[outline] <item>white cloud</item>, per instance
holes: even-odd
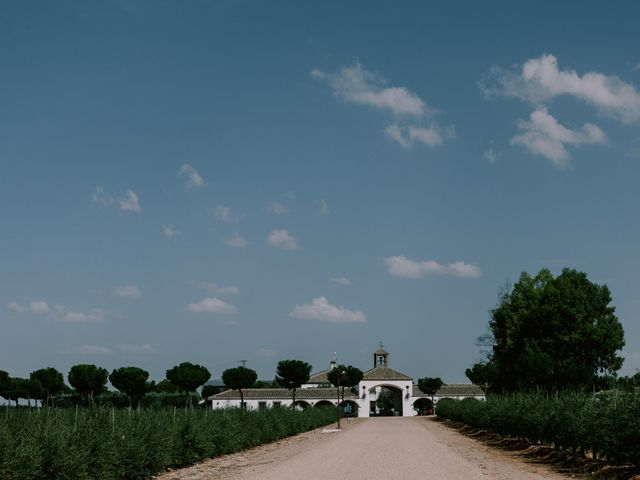
[[[290,313],[289,316],[300,319],[326,321],[332,323],[359,323],[366,322],[366,315],[361,311],[355,311],[349,310],[341,306],[335,306],[330,304],[325,297],[319,297],[313,299],[310,304],[296,305]]]
[[[429,127],[423,127],[411,125],[405,126],[394,123],[384,128],[384,133],[390,138],[405,148],[411,148],[416,142],[421,143],[433,148],[442,145],[446,140],[455,138],[455,131],[454,127],[442,128],[434,124]]]
[[[68,349],[68,353],[79,355],[110,355],[114,352],[109,348],[104,346],[90,345],[83,345],[81,346],[75,347],[69,350]]]
[[[417,117],[421,117],[430,110],[424,101],[417,95],[404,87],[385,87],[385,81],[377,75],[362,68],[358,62],[352,66],[345,67],[334,73],[326,73],[316,69],[312,70],[311,74],[314,78],[326,81],[335,95],[349,102],[389,111],[396,115],[407,115]]]
[[[231,210],[229,207],[222,205],[218,205],[212,209],[212,213],[217,220],[224,222],[228,222],[232,221]]]
[[[282,229],[278,230],[274,230],[270,231],[267,237],[267,243],[272,247],[290,251],[299,249],[298,243],[295,237],[291,236],[287,229]]]
[[[99,186],[96,186],[92,195],[92,203],[106,207],[115,204],[115,199],[110,196],[105,194],[103,188]]]
[[[136,213],[140,213],[142,210],[139,204],[138,196],[131,190],[127,190],[126,194],[126,198],[119,200],[119,208],[122,210],[135,212]]]
[[[225,243],[229,246],[236,248],[246,248],[249,244],[249,242],[241,235],[237,233],[236,233],[226,239]]]
[[[217,314],[228,315],[237,313],[237,309],[236,307],[217,298],[205,298],[197,303],[188,304],[188,310],[194,313],[202,313]]]
[[[27,309],[27,307],[18,303],[14,301],[7,304],[7,308],[15,312],[20,313],[24,313]]]
[[[29,305],[31,312],[39,314],[43,314],[49,312],[49,305],[44,301],[32,301]]]
[[[318,213],[321,215],[328,215],[330,212],[329,206],[327,202],[323,199],[319,199],[319,208]]]
[[[113,292],[115,296],[120,297],[136,298],[141,296],[141,292],[138,286],[134,285],[122,285],[114,287]]]
[[[335,286],[346,287],[351,285],[352,284],[351,280],[345,277],[335,277],[330,279],[331,284]]]
[[[119,352],[133,354],[147,354],[154,353],[157,351],[149,344],[119,344],[114,347]]]
[[[460,261],[452,262],[447,265],[441,264],[433,260],[423,261],[419,261],[408,258],[401,254],[400,256],[388,257],[384,261],[389,273],[394,276],[406,278],[422,278],[435,275],[446,276],[453,276],[465,278],[476,278],[481,276],[481,270],[476,266]]]
[[[498,158],[498,153],[494,151],[492,147],[489,147],[483,154],[483,159],[487,161],[492,164],[496,162]]]
[[[186,186],[189,188],[202,188],[205,184],[203,179],[193,167],[189,164],[183,164],[178,171],[177,177],[182,177],[183,175],[186,179]]]
[[[590,123],[585,123],[580,130],[571,130],[563,126],[551,115],[547,112],[546,108],[541,108],[531,113],[529,121],[518,120],[517,125],[524,133],[514,136],[511,140],[511,145],[521,145],[532,153],[546,157],[559,167],[564,167],[569,164],[570,156],[566,149],[566,145],[577,146],[585,144],[607,144],[607,135],[597,126]]]
[[[175,236],[179,236],[183,235],[179,231],[175,229],[173,225],[169,224],[170,225],[163,225],[162,228],[162,235],[168,238],[171,238]]]
[[[49,312],[50,310],[49,306],[47,302],[40,300],[35,301],[31,301],[28,305],[23,305],[18,303],[14,301],[7,304],[7,308],[15,312],[19,313],[23,313],[29,311],[35,314],[44,314]]]
[[[103,323],[107,317],[107,312],[102,309],[96,308],[88,312],[83,312],[70,310],[61,305],[56,305],[55,309],[54,318],[59,321],[70,323]]]
[[[519,73],[508,72],[498,67],[493,68],[481,83],[481,88],[487,96],[499,95],[520,98],[536,105],[545,104],[557,96],[566,95],[572,96],[621,121],[627,123],[640,121],[640,94],[633,85],[625,82],[615,75],[607,75],[596,72],[590,72],[580,75],[575,70],[559,70],[556,56],[550,55],[543,55],[538,58],[527,60]]]
[[[272,214],[279,215],[283,215],[288,213],[288,210],[286,206],[280,203],[274,201],[269,203],[267,207],[267,211]]]
[[[200,282],[196,284],[197,288],[205,290],[209,293],[213,295],[236,295],[240,293],[239,287],[234,286],[224,287],[220,287],[216,284],[211,282]]]

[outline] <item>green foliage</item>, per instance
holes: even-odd
[[[30,379],[33,381],[37,381],[41,385],[44,395],[44,399],[47,404],[51,402],[53,398],[61,393],[65,390],[65,386],[63,374],[53,367],[49,367],[36,370],[30,373]]]
[[[382,415],[391,415],[393,411],[394,405],[394,393],[390,389],[386,388],[382,388],[377,400],[376,399],[376,404],[379,410]]]
[[[524,272],[511,290],[502,293],[498,306],[492,310],[489,325],[492,350],[489,355],[490,377],[486,383],[491,383],[494,391],[539,390],[556,391],[567,389],[591,389],[599,374],[612,374],[622,366],[622,358],[616,354],[624,345],[624,333],[611,305],[611,295],[608,288],[589,281],[586,274],[572,269],[565,269],[555,278],[549,270],[543,269],[534,278]]]
[[[23,399],[30,398],[30,390],[31,388],[29,380],[27,379],[15,377],[10,377],[8,381],[7,385],[4,390],[3,395],[6,399],[17,402],[16,403],[18,406],[18,400],[22,398]]]
[[[104,391],[107,380],[108,374],[106,369],[89,364],[79,364],[71,367],[68,376],[68,380],[71,386],[83,397],[88,398],[90,403],[93,403],[94,396],[99,394]]]
[[[0,371],[0,396],[2,396],[2,394],[7,387],[8,389],[10,378],[8,372],[1,370]]]
[[[594,457],[606,459],[610,463],[622,464],[629,463],[640,469],[640,396],[631,394],[611,394],[596,396],[577,393],[552,394],[538,393],[519,393],[488,396],[486,401],[471,399],[462,400],[442,399],[437,403],[436,414],[440,417],[457,421],[476,428],[506,435],[519,437],[533,444],[542,443],[552,445],[559,450],[570,450],[574,452],[592,452]]]
[[[200,394],[201,398],[205,399],[222,391],[221,387],[216,386],[212,385],[204,385]]]
[[[191,464],[206,458],[234,452],[279,439],[331,423],[334,419],[334,412],[321,409],[309,409],[303,412],[284,409],[242,412],[238,409],[211,411],[187,408],[118,410],[97,407],[93,409],[38,409],[31,412],[25,409],[11,409],[3,412],[0,424],[0,480],[92,479],[109,480],[133,480],[149,478],[169,467],[174,468]]]
[[[258,379],[252,384],[250,388],[257,389],[273,388],[277,388],[277,385],[275,381],[260,380]]]
[[[433,397],[440,388],[442,387],[443,383],[442,379],[438,377],[425,377],[418,380],[418,388],[424,393],[431,396],[433,401]]]
[[[331,384],[337,387],[339,383],[342,400],[344,403],[345,393],[345,389],[349,388],[350,389],[358,385],[362,379],[364,374],[361,370],[353,366],[338,365],[327,373],[327,378]]]
[[[292,400],[293,398],[292,408],[295,404],[295,395],[296,389],[309,380],[312,367],[310,364],[300,360],[282,360],[278,362],[276,372],[276,380],[279,385],[292,391]]]
[[[191,403],[191,393],[210,379],[211,375],[206,367],[188,362],[184,362],[166,371],[166,378],[173,384],[189,394],[188,399],[189,403]]]
[[[161,393],[175,393],[179,392],[180,388],[166,379],[165,379],[150,387],[150,391]]]
[[[240,367],[231,368],[224,371],[222,375],[222,379],[226,387],[231,389],[238,390],[241,398],[241,406],[244,410],[245,406],[243,392],[242,390],[250,387],[257,379],[257,373],[253,370],[243,366],[238,366]]]
[[[109,376],[109,380],[113,386],[128,397],[131,407],[134,403],[137,405],[148,389],[147,380],[149,376],[149,372],[137,367],[123,367],[114,370]]]
[[[475,363],[471,368],[466,369],[465,374],[472,383],[481,387],[485,393],[491,388],[491,380],[495,375],[493,371],[494,367],[491,363],[483,362]]]

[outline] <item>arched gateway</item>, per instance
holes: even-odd
[[[360,384],[350,391],[345,391],[344,403],[339,399],[345,415],[364,417],[387,415],[400,416],[412,416],[429,413],[440,398],[468,398],[485,399],[483,391],[475,385],[468,384],[460,385],[445,385],[433,396],[433,405],[430,398],[419,390],[410,376],[397,371],[389,367],[389,354],[381,347],[373,353],[373,368],[366,371]],[[337,390],[328,382],[327,373],[337,365],[335,359],[331,361],[329,369],[311,375],[309,382],[296,391],[296,407],[301,408],[338,406]],[[291,393],[286,389],[247,389],[243,391],[247,408],[259,409],[291,406]],[[204,399],[214,409],[236,407],[240,407],[240,396],[236,390],[227,390]]]

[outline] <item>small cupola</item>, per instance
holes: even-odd
[[[388,361],[389,353],[382,348],[384,346],[380,342],[380,348],[373,353],[374,360],[374,364],[373,368],[384,367],[388,367]]]

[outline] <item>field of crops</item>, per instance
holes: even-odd
[[[210,411],[189,408],[132,410],[99,408],[93,409],[9,409],[0,410],[0,480],[70,479],[143,479],[166,468],[187,465],[206,458],[229,453],[273,441],[330,423],[336,418],[333,409],[308,409],[304,411],[293,411],[286,408],[244,412],[237,409]]]
[[[439,400],[435,413],[442,418],[454,420],[476,428],[525,439],[532,444],[548,444],[558,449],[590,454],[614,464],[631,464],[640,469],[640,396],[631,394],[616,394],[597,396],[574,394],[550,395],[540,394],[516,394],[499,396],[488,396],[486,402],[469,399],[460,401],[448,399]]]

